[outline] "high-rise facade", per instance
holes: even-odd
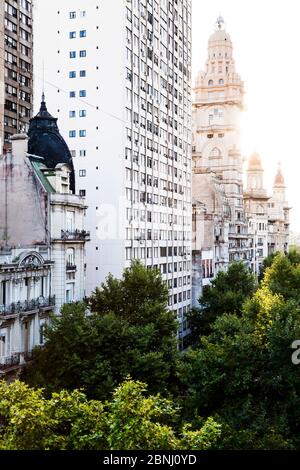
[[[87,246],[87,293],[91,291],[104,280],[109,271],[118,278],[132,259],[139,259],[148,267],[156,267],[160,269],[170,289],[169,306],[177,312],[183,335],[186,328],[184,316],[191,303],[191,69],[191,0],[134,0],[130,1],[118,0],[74,0],[66,2],[55,0],[46,5],[41,1],[36,2],[36,74],[41,76],[41,59],[43,55],[48,79],[45,85],[49,111],[59,113],[62,133],[66,137],[73,156],[75,167],[77,188],[86,198],[88,208],[87,227],[91,234],[91,241]],[[41,82],[36,81],[37,97],[41,90]]]
[[[1,84],[0,99],[0,129],[1,147],[8,146],[10,137],[17,132],[27,132],[32,112],[33,101],[32,97],[33,81],[33,73],[32,69],[33,53],[32,12],[32,0],[2,0],[0,4],[0,78]]]

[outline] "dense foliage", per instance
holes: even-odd
[[[135,379],[144,381],[149,384],[150,391],[155,392],[168,388],[171,392],[175,381],[176,364],[178,359],[176,338],[177,324],[174,314],[167,309],[168,290],[158,271],[148,270],[139,263],[135,262],[130,269],[125,270],[121,281],[109,276],[106,282],[92,295],[90,302],[93,315],[86,315],[86,304],[77,304],[65,305],[60,317],[53,318],[52,325],[46,332],[47,344],[42,348],[38,348],[34,351],[33,362],[26,372],[26,381],[31,385],[45,388],[48,393],[66,388],[72,390],[81,387],[90,398],[106,399],[115,388],[129,374]]]
[[[140,382],[136,382],[128,379],[115,390],[111,400],[104,403],[94,400],[88,400],[84,394],[78,391],[54,393],[49,399],[45,398],[41,389],[35,390],[30,388],[23,383],[17,381],[10,385],[0,382],[0,450],[132,450],[163,449],[167,450],[184,449],[209,449],[215,446],[221,432],[221,426],[211,418],[204,421],[201,427],[194,430],[187,426],[179,428],[174,425],[179,410],[174,406],[172,402],[157,395],[144,396],[148,386]]]
[[[157,271],[148,271],[137,262],[125,272],[121,281],[109,277],[106,283],[95,291],[91,299],[92,315],[87,315],[82,304],[65,306],[62,315],[47,332],[48,341],[45,347],[36,351],[27,378],[30,384],[46,387],[46,399],[40,391],[24,388],[24,384],[16,383],[20,390],[0,388],[0,432],[3,448],[30,448],[34,440],[30,440],[31,426],[38,443],[38,448],[175,449],[300,449],[300,367],[292,363],[292,343],[300,338],[300,254],[292,251],[287,255],[277,254],[265,262],[262,279],[257,286],[253,277],[241,263],[234,263],[227,273],[220,273],[200,299],[201,310],[193,313],[191,319],[193,330],[193,345],[181,356],[176,350],[176,321],[167,308],[167,289]],[[26,419],[26,392],[31,400],[44,400],[43,407],[28,404],[28,409],[34,410]],[[39,430],[47,425],[46,413],[51,423],[50,437],[39,435]],[[125,379],[129,373],[135,380]],[[82,413],[81,409],[86,409],[86,420]],[[85,395],[75,388],[83,388]]]
[[[246,299],[252,295],[255,289],[255,279],[246,266],[241,262],[235,262],[229,268],[227,272],[219,271],[215,279],[211,281],[211,285],[205,287],[202,297],[199,299],[200,309],[193,309],[189,316],[189,321],[192,332],[191,343],[197,343],[200,334],[205,335],[211,331],[211,327],[218,316],[228,313],[241,314],[242,307]]]
[[[300,371],[291,361],[291,343],[300,337],[299,293],[300,289],[299,265],[293,265],[287,256],[277,255],[271,267],[266,269],[264,279],[255,294],[244,303],[241,313],[227,313],[218,317],[212,326],[210,335],[200,337],[199,345],[184,356],[182,366],[182,376],[188,389],[188,396],[186,402],[186,414],[191,419],[195,411],[203,416],[216,416],[223,424],[225,429],[221,446],[236,449],[246,448],[254,449],[299,448],[300,414]]]

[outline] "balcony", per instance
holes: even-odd
[[[18,315],[16,314],[27,314],[36,312],[40,311],[51,310],[55,305],[55,296],[44,297],[40,296],[39,298],[28,301],[18,302],[11,303],[10,305],[0,305],[0,319],[4,317],[5,318]]]
[[[19,353],[17,353],[10,356],[5,357],[1,357],[0,360],[0,375],[2,375],[1,373],[4,373],[16,368],[18,368],[21,364],[21,354]]]
[[[75,272],[77,271],[77,267],[74,263],[70,262],[67,262],[66,267],[66,272]]]
[[[84,230],[76,230],[72,231],[68,230],[61,230],[61,241],[83,242],[86,242],[90,240],[90,232],[88,232]]]
[[[26,363],[32,359],[32,352],[26,352],[22,353],[14,353],[10,356],[2,357],[0,357],[0,376],[13,371],[14,370],[18,369]]]

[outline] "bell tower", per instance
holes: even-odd
[[[222,184],[230,209],[229,234],[229,260],[247,260],[247,224],[245,219],[243,201],[243,160],[240,149],[240,132],[239,127],[240,115],[244,106],[244,85],[240,76],[236,71],[235,61],[233,55],[233,44],[230,36],[226,31],[223,18],[220,16],[217,20],[214,33],[210,37],[208,43],[208,50],[205,71],[199,73],[196,79],[194,91],[193,114],[193,163],[194,181],[202,174],[213,174]],[[198,199],[202,195],[197,194]]]
[[[258,192],[265,192],[263,185],[263,175],[264,173],[260,156],[256,151],[251,156],[249,162],[247,173],[247,192],[253,193]]]

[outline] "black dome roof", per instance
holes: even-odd
[[[46,106],[44,94],[43,93],[40,111],[36,116],[30,120],[30,124],[28,134],[29,135],[28,150],[28,154],[36,155],[44,158],[44,164],[49,168],[54,168],[60,163],[68,164],[72,170],[70,177],[70,188],[73,193],[75,193],[75,176],[72,158],[70,151],[65,141],[61,135],[58,128],[57,121],[58,119],[53,117],[48,111]]]

